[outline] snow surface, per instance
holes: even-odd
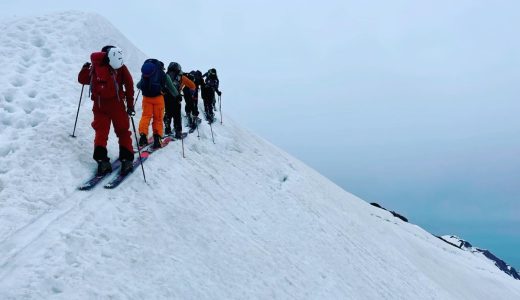
[[[449,245],[415,225],[406,223],[346,192],[307,166],[258,137],[242,129],[225,115],[224,125],[214,124],[216,144],[212,143],[208,125],[201,126],[201,140],[194,133],[185,140],[186,158],[182,158],[180,144],[176,142],[152,155],[145,165],[149,184],[144,184],[140,170],[115,190],[96,189],[88,193],[75,188],[93,173],[96,164],[92,159],[91,101],[84,97],[75,138],[70,138],[81,87],[77,82],[77,73],[91,52],[107,44],[116,44],[124,49],[127,64],[136,76],[145,55],[104,19],[96,15],[77,12],[11,20],[0,25],[0,193],[0,299],[393,299],[520,299],[520,283],[497,269],[490,261]],[[111,158],[117,155],[116,138],[112,133],[109,146]]]

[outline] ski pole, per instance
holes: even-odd
[[[81,105],[82,97],[84,89],[84,83],[82,86],[79,102],[76,116],[73,132],[71,136],[71,137],[75,138],[76,137],[75,135],[75,131],[79,114],[80,106]]]
[[[214,136],[212,128],[212,123],[209,123],[211,131],[212,138],[214,145],[215,143]]]
[[[182,131],[181,133],[181,138],[182,152],[183,158],[185,158],[184,148],[184,144],[183,140],[184,142],[184,137],[182,135]]]
[[[143,175],[144,183],[146,183],[146,176],[144,173],[143,160],[141,156],[141,150],[139,147],[139,141],[137,138],[137,132],[135,129],[134,117],[131,116],[130,119],[132,122],[132,127],[134,130],[135,143],[137,146],[137,151],[139,154],[139,160],[141,167],[142,172],[143,170]],[[139,93],[140,95],[141,91],[140,89],[138,93],[137,91],[137,97],[135,97],[134,106],[135,107],[136,102],[137,104],[137,100],[139,97]]]
[[[139,144],[136,131],[135,124],[132,116],[130,117],[134,133],[134,135],[136,142],[139,156],[140,164],[142,169],[143,177],[146,184],[145,170],[144,172],[144,170],[143,163],[141,155],[141,149],[139,148]]]
[[[136,104],[141,91],[142,90],[139,90],[135,100],[134,103],[134,109]]]
[[[222,120],[222,116],[221,101],[221,95],[219,95],[219,109],[221,117],[221,126],[223,121]]]
[[[196,120],[196,124],[197,134],[198,139],[200,140],[200,135],[198,126],[199,124],[198,125],[198,120]]]

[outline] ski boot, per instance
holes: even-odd
[[[172,134],[171,125],[169,123],[165,123],[165,135],[170,135]]]
[[[120,174],[124,176],[133,171],[133,161],[125,159],[122,159],[121,162],[121,169]]]
[[[148,143],[147,136],[143,133],[140,134],[139,145],[141,147],[146,146]]]
[[[213,123],[214,121],[214,116],[213,112],[212,112],[208,114],[207,119],[209,123]]]
[[[186,114],[186,122],[187,126],[191,127],[192,125],[193,119],[191,115],[192,114]]]
[[[175,137],[177,139],[181,139],[182,137],[182,131],[180,130],[176,130],[174,138]]]
[[[98,167],[96,175],[98,176],[102,176],[111,173],[112,171],[111,163],[107,160],[98,160],[97,163],[98,163]]]
[[[161,148],[161,139],[160,135],[156,134],[153,135],[153,141],[154,139],[152,147],[155,149]]]

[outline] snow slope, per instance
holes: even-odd
[[[242,129],[226,116],[224,125],[214,124],[216,144],[212,143],[208,125],[201,126],[201,140],[193,134],[185,140],[186,158],[182,159],[180,144],[176,142],[152,155],[145,165],[149,184],[144,184],[139,171],[115,190],[106,190],[101,187],[89,192],[77,191],[76,187],[90,175],[95,166],[91,158],[93,132],[91,128],[90,100],[84,98],[75,139],[70,138],[80,90],[76,80],[79,69],[90,53],[106,44],[117,44],[125,50],[127,65],[136,72],[145,56],[104,19],[96,15],[72,12],[33,18],[17,19],[0,25],[0,125],[0,299],[316,299],[520,299],[520,283],[499,270],[490,261],[447,244],[415,225],[403,222],[383,210],[373,207],[341,189],[313,170],[260,138]],[[112,135],[108,152],[116,158],[116,138]]]

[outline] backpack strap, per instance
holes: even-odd
[[[119,94],[119,86],[116,79],[116,75],[115,72],[111,72],[111,76],[114,82],[116,93],[118,100],[119,101],[121,101]]]

